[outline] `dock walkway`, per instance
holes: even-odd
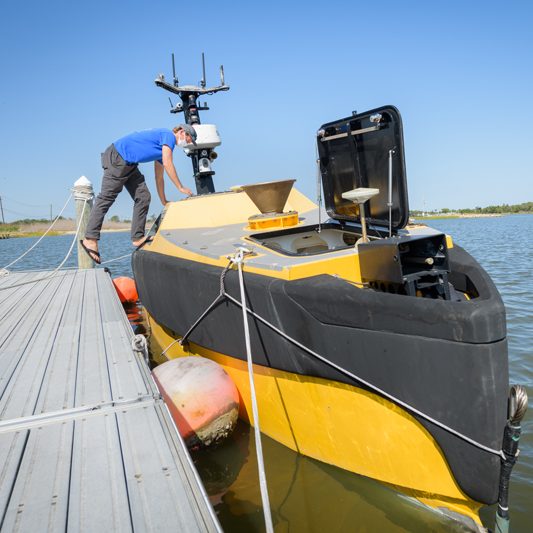
[[[145,361],[130,347],[133,333],[107,273],[100,269],[48,272],[11,273],[0,278],[0,531],[79,531],[100,533],[110,531],[222,531],[187,451],[158,392]],[[50,275],[49,279],[34,282]]]

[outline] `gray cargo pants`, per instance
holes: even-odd
[[[137,164],[127,164],[112,143],[101,156],[104,172],[102,180],[101,191],[97,197],[89,218],[85,237],[91,239],[99,239],[104,217],[120,192],[125,187],[134,201],[134,206],[131,227],[131,241],[141,239],[145,233],[145,225],[151,198],[150,194],[142,174],[139,170]]]

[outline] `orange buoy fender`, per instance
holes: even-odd
[[[207,446],[220,441],[232,433],[237,421],[239,408],[239,394],[235,385],[229,376],[220,365],[206,358],[195,356],[188,356],[171,360],[160,365],[154,369],[152,373],[160,391],[169,409],[181,435],[189,447]]]
[[[118,277],[113,279],[113,283],[121,302],[124,303],[135,303],[138,299],[138,295],[135,282],[132,278],[126,277]]]

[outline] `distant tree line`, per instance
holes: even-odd
[[[127,223],[131,223],[131,219],[127,218],[125,218],[121,220],[119,216],[115,215],[114,215],[109,218],[110,223],[111,222],[117,223],[120,222]],[[147,216],[147,222],[154,222],[157,217],[158,216],[154,214]]]
[[[451,214],[449,215],[458,214],[508,214],[529,213],[533,213],[533,202],[527,202],[519,204],[511,205],[507,204],[497,205],[493,205],[485,207],[481,207],[458,209],[443,208],[439,210],[427,211],[417,210],[413,210],[409,213],[413,216],[420,216],[426,214]]]
[[[9,221],[9,225],[25,225],[41,223],[51,223],[50,219],[46,218],[35,219],[33,218],[24,218],[26,219],[21,219],[10,222]],[[58,220],[67,220],[64,216],[60,216]],[[2,226],[1,222],[0,226]]]

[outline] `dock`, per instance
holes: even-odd
[[[43,531],[84,531],[100,533],[110,531],[222,531],[185,446],[160,395],[142,356],[131,347],[134,334],[114,289],[110,275],[102,269],[12,273],[0,277],[0,530],[28,532]]]

